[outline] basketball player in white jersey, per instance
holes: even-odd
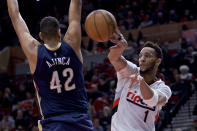
[[[110,53],[109,51],[108,57],[111,63],[114,67],[117,72],[118,81],[116,90],[115,99],[113,107],[118,106],[117,113],[116,111],[112,117],[111,131],[155,131],[155,121],[157,120],[159,111],[161,110],[162,106],[166,104],[171,95],[171,90],[162,80],[157,78],[156,75],[157,71],[162,59],[162,52],[159,46],[151,42],[146,42],[139,55],[139,68],[133,63],[125,59],[122,54],[127,46],[127,42],[121,34],[119,40],[112,40],[116,45],[110,48]]]

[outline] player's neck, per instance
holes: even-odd
[[[144,78],[144,79],[147,84],[149,85],[155,82],[156,80],[156,72],[148,72],[140,75]]]

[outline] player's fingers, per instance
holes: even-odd
[[[115,44],[118,44],[119,42],[119,40],[114,38],[111,38],[110,41]]]
[[[125,48],[129,45],[128,44],[127,42],[123,37],[120,42],[120,43],[117,44],[121,44],[119,45]]]
[[[115,38],[110,39],[111,42],[116,44],[117,45],[122,48],[126,48],[128,45],[127,41],[123,38],[125,37],[118,37],[121,39],[113,39]]]
[[[114,45],[116,46],[112,46],[108,49],[112,50],[120,48],[120,47],[117,46],[119,45]]]
[[[130,76],[130,78],[131,82],[130,87],[132,87],[134,83],[138,83],[137,78],[137,74],[134,74]]]
[[[130,79],[132,83],[136,82],[137,78],[137,74],[134,74],[130,76]]]

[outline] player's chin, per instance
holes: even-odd
[[[145,73],[147,70],[145,67],[140,67],[140,73]]]
[[[146,67],[144,66],[140,66],[140,71],[145,71],[146,69]]]

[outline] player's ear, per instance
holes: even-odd
[[[160,58],[159,57],[156,61],[156,65],[159,66],[161,63],[162,59]]]
[[[59,28],[58,32],[58,36],[60,40],[61,38],[61,30]]]
[[[41,32],[39,32],[39,36],[42,41],[43,39],[43,37]]]

